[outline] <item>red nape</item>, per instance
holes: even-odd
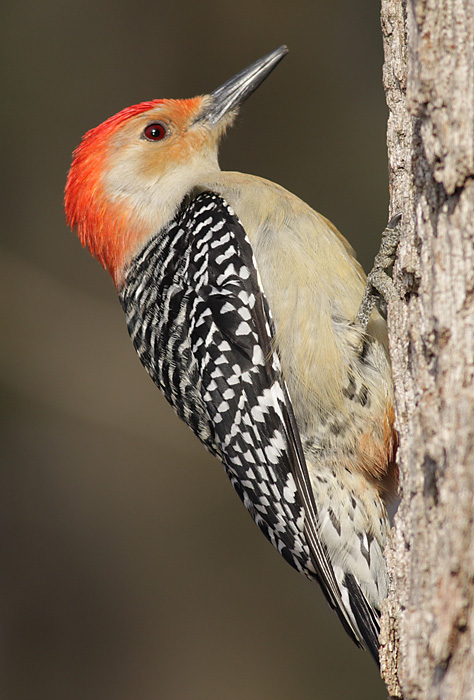
[[[202,100],[202,96],[185,100],[152,100],[128,107],[108,119],[85,134],[80,144],[73,153],[73,160],[68,176],[65,191],[65,210],[68,225],[76,229],[80,240],[111,274],[117,284],[119,284],[124,263],[132,241],[137,239],[142,232],[140,228],[141,224],[125,204],[111,201],[106,195],[103,185],[103,177],[107,164],[108,149],[111,137],[125,124],[135,117],[165,105],[172,120],[184,125],[195,113]]]
[[[109,138],[127,121],[162,104],[164,100],[152,100],[125,108],[85,134],[80,144],[73,153],[73,160],[67,179],[64,202],[67,222],[71,228],[76,228],[80,240],[111,274],[116,282],[128,244],[127,227],[127,215],[105,199],[101,181]]]

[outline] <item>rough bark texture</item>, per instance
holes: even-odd
[[[382,0],[382,24],[385,54],[384,83],[389,110],[388,145],[392,213],[403,212],[403,232],[394,277],[402,298],[389,309],[389,328],[396,395],[397,425],[400,435],[401,501],[388,554],[391,587],[382,622],[382,673],[392,696],[406,699],[474,699],[474,241],[474,0]]]

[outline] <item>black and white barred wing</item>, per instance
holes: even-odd
[[[205,192],[186,205],[167,230],[159,234],[134,261],[129,269],[121,296],[131,337],[145,367],[178,413],[212,452],[220,457],[234,487],[261,530],[293,567],[318,579],[329,602],[335,608],[348,632],[359,644],[361,635],[343,597],[348,595],[337,584],[328,555],[318,536],[316,508],[291,403],[280,370],[279,359],[274,347],[270,312],[260,284],[251,247],[242,225],[228,205],[216,194]]]

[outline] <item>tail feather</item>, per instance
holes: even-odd
[[[355,578],[352,574],[346,573],[344,580],[344,585],[348,590],[351,608],[358,627],[365,644],[375,661],[379,666],[379,641],[378,639],[380,631],[380,612],[370,605]]]

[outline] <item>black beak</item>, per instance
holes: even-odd
[[[289,50],[284,45],[255,62],[237,74],[211,93],[212,101],[199,118],[208,121],[210,125],[214,125],[225,115],[242,104],[260,85]]]

